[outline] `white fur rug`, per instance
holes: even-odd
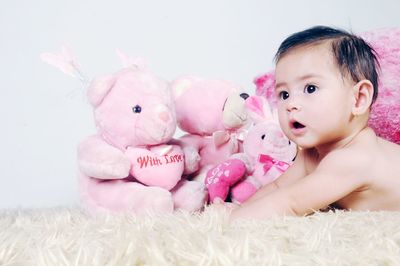
[[[229,224],[224,213],[219,213],[210,208],[201,214],[178,213],[166,215],[149,215],[145,217],[123,216],[114,216],[90,217],[78,208],[74,209],[59,208],[57,209],[0,211],[0,265],[400,265],[400,212],[339,212],[319,213],[306,217],[295,217],[277,218],[265,221],[241,221]]]

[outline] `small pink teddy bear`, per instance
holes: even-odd
[[[282,131],[277,120],[276,114],[271,112],[269,104],[263,97],[255,96],[251,96],[246,101],[247,110],[249,115],[254,122],[254,124],[249,130],[244,140],[243,145],[244,152],[232,155],[230,159],[216,166],[207,173],[206,183],[209,193],[210,202],[213,202],[217,197],[225,201],[230,189],[231,195],[231,200],[236,203],[242,203],[252,196],[259,188],[268,184],[276,180],[290,165],[296,156],[297,148],[295,144],[288,140]]]
[[[185,173],[191,178],[204,183],[206,172],[217,164],[226,160],[233,154],[241,151],[244,128],[248,124],[247,114],[245,107],[245,100],[249,95],[242,92],[239,86],[231,82],[220,79],[204,79],[194,76],[181,76],[173,81],[172,85],[178,125],[186,134],[178,139],[178,143],[183,148],[185,156]]]

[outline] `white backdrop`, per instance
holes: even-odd
[[[195,74],[206,78],[217,77],[231,80],[243,86],[250,92],[255,91],[252,81],[255,76],[271,68],[273,55],[283,38],[296,31],[318,24],[341,27],[356,32],[385,27],[400,26],[400,3],[396,0],[375,0],[353,1],[346,0],[324,1],[282,1],[220,0],[118,1],[82,1],[74,0],[64,1],[22,0],[8,1],[3,0],[0,10],[0,77],[1,91],[5,93],[0,99],[1,126],[0,208],[67,206],[78,204],[76,169],[76,144],[84,137],[95,132],[91,112],[78,81],[41,62],[39,58],[40,52],[57,51],[62,44],[67,43],[72,47],[88,77],[115,71],[121,66],[114,49],[119,48],[133,56],[141,56],[147,59],[152,70],[169,81],[181,74]]]

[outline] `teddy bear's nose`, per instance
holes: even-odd
[[[276,134],[277,138],[284,138],[284,134],[282,132],[278,131]]]
[[[160,114],[158,115],[161,120],[165,122],[168,122],[170,119],[170,114],[169,116],[168,112],[160,112],[162,113],[158,113]]]

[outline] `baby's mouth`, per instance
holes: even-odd
[[[291,128],[296,129],[301,129],[305,127],[304,125],[297,121],[292,121],[291,124]]]

